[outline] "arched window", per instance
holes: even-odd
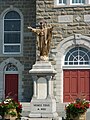
[[[3,53],[7,54],[11,54],[11,53],[15,54],[19,54],[21,51],[21,18],[19,14],[20,13],[18,13],[15,11],[10,11],[5,15],[4,20],[4,42]]]
[[[90,65],[90,51],[88,49],[81,47],[76,47],[71,49],[67,52],[67,53],[65,57],[65,61],[64,59],[65,63],[63,64],[68,65]]]
[[[18,71],[17,67],[11,63],[8,63],[7,67],[6,65],[6,71]]]

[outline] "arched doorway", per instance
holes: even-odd
[[[8,63],[5,68],[5,97],[9,96],[15,99],[16,100],[18,100],[18,71],[17,67],[13,64],[12,63]]]
[[[70,70],[74,71],[75,70],[88,70],[86,71],[90,70],[90,66],[87,62],[85,64],[84,61],[85,58],[85,61],[87,61],[86,58],[87,57],[83,58],[82,58],[83,60],[83,64],[81,60],[81,64],[78,59],[78,62],[78,63],[82,65],[75,65],[77,62],[77,60],[75,64],[73,65],[74,64],[70,63],[71,64],[65,63],[65,57],[68,56],[69,52],[69,50],[70,50],[76,47],[81,47],[83,48],[81,53],[82,57],[84,53],[83,52],[86,51],[85,53],[86,53],[85,55],[87,54],[87,50],[88,51],[90,51],[90,37],[79,34],[75,34],[75,35],[68,37],[61,41],[59,45],[57,46],[55,59],[56,61],[56,72],[57,70],[56,79],[56,87],[55,92],[56,90],[56,98],[58,102],[63,103],[64,101],[64,86],[65,88],[64,83],[64,71],[67,70],[67,71]],[[74,59],[73,57],[74,61],[76,60],[75,56]],[[89,90],[88,86],[87,89]],[[76,53],[77,52],[73,53],[76,54]],[[89,54],[87,55],[88,57],[89,55]]]
[[[75,47],[71,49],[70,49],[65,56],[64,64],[63,77],[63,101],[66,102],[72,101],[77,98],[80,97],[84,98],[85,99],[90,100],[90,69],[87,68],[90,66],[90,50],[87,49],[83,47]],[[69,68],[67,69],[65,69],[65,66]]]

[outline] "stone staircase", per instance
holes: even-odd
[[[23,107],[22,113],[22,117],[21,120],[52,120],[52,118],[34,118],[32,119],[28,117],[30,112],[30,104],[32,103],[28,102],[24,102],[22,103],[21,103]],[[65,104],[59,103],[58,102],[56,107],[58,108],[56,109],[59,116],[57,119],[58,120],[65,120]],[[88,109],[86,115],[86,120],[90,120],[90,109]],[[55,118],[55,120],[56,120],[56,119]]]
[[[20,103],[22,104],[22,109],[23,107],[22,112],[22,117],[28,117],[28,116],[30,113],[30,104],[32,103],[28,102],[24,102]]]
[[[65,103],[57,103],[56,106],[57,104],[56,109],[56,110],[59,116],[64,118],[65,116]]]
[[[28,102],[23,102],[21,103],[22,105],[22,109],[23,107],[22,112],[22,120],[30,120],[32,119],[28,117],[30,113],[30,104],[32,103]],[[56,119],[61,120],[62,120],[62,117],[65,117],[65,113],[64,108],[65,104],[61,104],[57,103],[57,110],[59,117]],[[45,120],[45,119],[46,118],[41,118],[43,119],[40,118],[39,119],[41,119],[41,120]],[[46,119],[46,120],[50,120],[52,119],[50,118]],[[37,120],[39,120],[37,119],[39,118],[36,119],[37,118],[34,119],[33,117],[33,120]]]

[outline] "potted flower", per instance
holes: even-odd
[[[85,120],[85,114],[87,110],[89,107],[89,101],[87,101],[84,99],[77,98],[75,101],[70,103],[66,106],[65,105],[66,113],[66,119],[69,120]]]
[[[7,119],[12,119],[12,117],[16,118],[20,118],[21,116],[22,109],[22,105],[17,101],[14,100],[14,99],[7,97],[9,98],[7,98],[3,101],[0,103],[0,114],[4,120],[4,118]]]

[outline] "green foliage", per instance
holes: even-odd
[[[9,112],[7,113],[13,117],[17,115],[18,114],[14,111],[12,110]]]
[[[68,120],[81,115],[82,114],[86,112],[89,107],[89,101],[87,101],[84,99],[78,99],[80,98],[76,99],[77,100],[71,103],[66,106],[65,105],[66,111],[66,119],[68,119]]]
[[[22,110],[22,104],[21,106],[20,102],[18,102],[13,99],[8,97],[9,98],[7,98],[3,101],[0,103],[0,114],[2,117],[6,114],[8,114],[12,116],[16,116],[17,114],[17,117],[20,117]],[[15,110],[15,111],[14,112],[14,110]]]

